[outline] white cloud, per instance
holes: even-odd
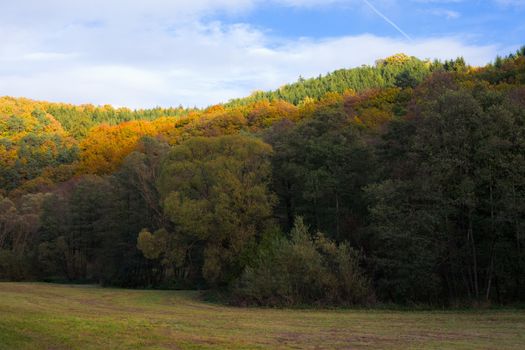
[[[254,10],[257,0],[204,0],[182,1],[154,0],[147,2],[117,0],[111,1],[96,0],[75,2],[54,0],[44,1],[17,0],[3,6],[0,16],[0,95],[26,96],[31,98],[78,103],[112,104],[121,106],[140,107],[167,106],[172,105],[203,106],[246,95],[257,89],[272,89],[296,79],[300,75],[307,77],[341,68],[373,63],[376,59],[400,52],[424,58],[452,58],[462,54],[470,63],[482,64],[495,57],[498,47],[469,45],[460,37],[416,39],[412,41],[371,35],[347,36],[317,40],[311,39],[285,40],[273,37],[270,32],[244,24],[225,25],[219,22],[206,20],[208,14],[218,11],[228,13]],[[317,0],[274,0],[293,6],[310,6],[321,3]]]

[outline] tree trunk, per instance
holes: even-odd
[[[340,212],[339,201],[339,197],[337,191],[335,193],[336,215],[336,236],[339,240],[341,238],[340,235]]]
[[[494,204],[493,195],[493,187],[492,178],[491,176],[490,187],[489,186],[490,193],[491,219],[491,233],[493,238],[492,241],[490,253],[490,262],[489,267],[487,273],[487,285],[485,298],[488,302],[490,296],[490,292],[493,275],[494,266],[495,252],[495,247],[497,238],[496,234],[495,225]]]
[[[479,299],[479,291],[478,274],[477,257],[477,253],[476,246],[474,238],[472,220],[472,210],[469,210],[468,225],[468,235],[470,243],[471,252],[472,266],[472,270],[474,289],[476,299]]]
[[[291,183],[288,181],[286,181],[286,187],[285,202],[287,221],[287,226],[288,224],[287,230],[288,230],[292,229],[294,222],[294,217],[295,217],[293,208],[291,190]]]
[[[515,296],[519,299],[521,296],[522,291],[521,280],[522,268],[521,263],[522,261],[521,242],[519,223],[518,212],[518,202],[517,200],[515,184],[513,183],[512,190],[513,188],[514,216],[514,224],[516,243],[517,256],[516,271],[516,289]]]

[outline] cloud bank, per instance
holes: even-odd
[[[137,108],[174,105],[203,106],[246,95],[257,89],[273,89],[300,76],[309,77],[341,68],[373,63],[376,59],[400,52],[424,58],[436,58],[447,59],[462,55],[472,64],[483,64],[494,58],[498,48],[492,45],[471,45],[464,37],[418,38],[409,41],[402,37],[383,37],[371,34],[320,38],[285,39],[273,36],[271,31],[244,23],[226,24],[218,19],[222,16],[234,16],[256,10],[263,3],[257,0],[129,1],[74,1],[54,0],[44,1],[20,0],[4,4],[0,16],[0,95],[23,96],[38,99],[76,103],[109,104]],[[321,6],[319,0],[271,0],[285,7]],[[322,6],[340,1],[325,0]],[[350,0],[355,6],[361,6],[359,1]]]

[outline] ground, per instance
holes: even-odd
[[[319,310],[292,310],[226,307],[200,301],[196,292],[127,290],[101,288],[93,286],[56,285],[35,283],[0,283],[0,349],[266,349],[482,349],[525,349],[525,310],[441,311]]]

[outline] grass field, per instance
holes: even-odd
[[[501,310],[458,312],[335,310],[288,310],[228,307],[201,302],[195,292],[154,291],[107,289],[90,286],[78,286],[23,283],[0,283],[0,349],[207,349],[420,349],[525,349],[525,311]]]

